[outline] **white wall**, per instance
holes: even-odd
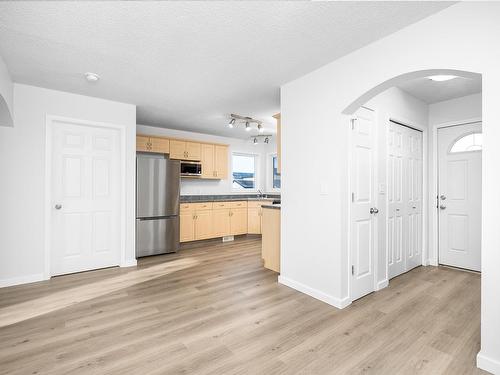
[[[0,126],[13,126],[12,114],[13,112],[13,84],[11,79],[6,65],[0,55]]]
[[[386,287],[388,280],[388,270],[386,252],[387,236],[386,208],[387,200],[387,164],[388,124],[390,119],[396,120],[405,124],[421,130],[427,131],[428,123],[428,105],[422,101],[414,97],[397,87],[393,87],[381,93],[369,101],[365,106],[376,111],[377,117],[377,144],[378,164],[377,173],[378,185],[376,188],[378,193],[377,206],[380,211],[377,217],[378,228],[377,232],[378,236],[378,251],[376,255],[376,281],[379,288]],[[385,186],[380,190],[380,184]]]
[[[257,188],[264,192],[268,192],[268,178],[270,173],[267,161],[269,154],[276,152],[276,145],[274,140],[267,145],[263,143],[255,145],[250,140],[246,139],[231,138],[177,130],[147,126],[143,125],[137,125],[137,133],[142,134],[173,137],[208,142],[220,143],[229,145],[229,156],[233,153],[243,153],[256,154],[258,158],[257,175]],[[181,181],[181,195],[221,194],[252,193],[247,190],[234,190],[232,186],[232,179],[230,178],[223,180],[206,180],[183,178]],[[232,170],[231,161],[230,156],[228,170],[230,175]]]
[[[39,280],[44,277],[44,239],[45,169],[46,115],[55,115],[73,118],[125,125],[127,129],[127,177],[127,204],[125,208],[127,216],[127,228],[126,239],[128,264],[135,263],[135,127],[136,117],[135,106],[121,103],[24,85],[14,84],[14,115],[15,123],[13,128],[0,127],[0,286]]]
[[[497,172],[500,155],[500,69],[500,49],[493,47],[500,44],[500,4],[491,2],[463,2],[455,5],[350,54],[283,86],[281,90],[282,140],[282,259],[280,281],[338,306],[349,304],[348,204],[349,200],[348,169],[348,136],[350,127],[348,117],[341,113],[364,94],[384,83],[408,73],[436,69],[453,69],[481,73],[483,78],[483,131],[484,135],[483,162],[482,304],[481,309],[482,319],[481,354],[478,358],[480,366],[500,372],[500,283],[500,232],[497,224],[500,220],[500,177]],[[317,160],[328,161],[328,168],[321,164]]]
[[[438,265],[438,233],[437,229],[438,221],[437,213],[435,207],[436,203],[435,198],[439,193],[437,190],[437,145],[437,126],[482,119],[482,94],[478,93],[429,105],[429,125],[431,129],[428,145],[429,155],[429,205],[428,212],[430,213],[428,230],[429,236],[429,243],[428,260],[431,265]]]

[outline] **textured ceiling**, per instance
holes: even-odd
[[[431,80],[427,78],[421,78],[408,81],[398,86],[400,88],[415,97],[429,104],[435,103],[456,98],[481,92],[482,90],[482,82],[480,77],[474,78],[457,77],[457,78],[451,80],[439,82]]]
[[[13,78],[17,82],[136,104],[138,123],[229,136],[248,137],[243,130],[224,127],[231,112],[263,120],[268,131],[274,129],[273,114],[279,111],[279,86],[350,52],[398,30],[452,4],[448,2],[250,2],[0,2],[0,54],[4,59]],[[97,84],[89,84],[83,78],[83,73],[88,71],[98,73],[102,78]]]

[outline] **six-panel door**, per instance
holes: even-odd
[[[51,257],[50,275],[56,275],[119,265],[121,240],[120,227],[121,171],[120,164],[122,159],[118,131],[113,129],[81,125],[60,121],[54,121],[52,126],[51,191],[52,230],[50,251]]]

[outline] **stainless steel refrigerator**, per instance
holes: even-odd
[[[167,156],[158,154],[142,154],[138,153],[136,163],[136,257],[176,252],[179,247],[179,226],[180,162],[171,160]]]

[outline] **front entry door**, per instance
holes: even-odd
[[[481,223],[482,129],[481,123],[463,125],[438,129],[438,155],[439,159],[437,204],[439,213],[439,264],[448,265],[477,271],[481,270]]]
[[[120,245],[120,182],[121,176],[120,165],[121,153],[119,145],[119,131],[112,129],[75,124],[63,121],[52,121],[51,193],[51,223],[50,276],[119,265]]]
[[[422,132],[394,122],[389,120],[387,171],[388,179],[388,205],[387,228],[389,278],[393,278],[422,264],[422,179],[423,175],[422,166]]]
[[[351,299],[354,300],[374,291],[374,244],[376,213],[376,196],[374,191],[376,166],[374,149],[376,132],[375,112],[363,107],[356,114],[356,118],[353,122],[351,153],[352,157],[351,184],[352,189],[351,200]]]

